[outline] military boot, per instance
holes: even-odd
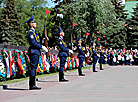
[[[102,68],[102,64],[100,64],[100,70],[105,70],[103,69]]]
[[[82,71],[79,67],[78,70],[79,76],[85,76],[85,74],[82,74]]]
[[[41,88],[42,87],[37,87],[35,84],[35,76],[30,76],[29,86],[29,90],[40,90]]]
[[[69,80],[64,79],[64,73],[60,71],[59,72],[59,82],[67,82]]]
[[[99,72],[95,70],[95,65],[93,65],[93,72]]]

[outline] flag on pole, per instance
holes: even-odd
[[[86,36],[90,35],[88,34],[90,33],[86,32]]]
[[[73,27],[77,25],[77,23],[76,25],[73,21]]]
[[[47,9],[45,9],[45,15],[50,14],[48,13],[52,12]]]
[[[100,38],[98,38],[98,41],[100,41]]]
[[[107,44],[107,41],[105,41],[105,44]]]

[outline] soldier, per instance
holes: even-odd
[[[34,21],[34,17],[32,14],[32,17],[24,23],[28,23],[28,25],[30,28],[28,31],[28,35],[27,35],[30,46],[28,50],[28,54],[30,59],[30,63],[31,67],[29,81],[29,89],[32,90],[36,89],[40,90],[41,88],[36,86],[35,79],[36,74],[36,70],[38,66],[39,59],[40,53],[40,49],[42,49],[46,52],[48,52],[48,49],[44,46],[41,45],[40,42],[39,36],[37,34],[35,30],[36,26],[36,22]]]
[[[105,69],[102,69],[102,65],[104,58],[104,56],[101,44],[99,46],[100,57],[99,60],[100,66],[100,70],[103,70]]]
[[[95,70],[95,66],[98,59],[95,47],[96,45],[94,40],[92,43],[93,44],[92,48],[93,56],[92,54],[93,60],[93,72],[99,72]]]
[[[85,56],[85,52],[84,54],[83,49],[81,45],[82,42],[80,36],[78,39],[76,39],[77,44],[78,42],[77,46],[78,52],[78,56],[77,56],[79,59],[79,65],[78,70],[79,76],[85,76],[85,74],[82,74],[82,68],[81,70],[82,66]]]
[[[72,53],[73,55],[73,51],[68,49],[66,43],[63,39],[64,35],[64,33],[61,27],[60,27],[58,32],[56,33],[59,34],[58,43],[60,50],[59,49],[59,54],[58,55],[60,59],[60,63],[59,76],[59,81],[62,82],[66,82],[69,80],[64,79],[63,66],[64,68],[66,61],[67,56],[68,58],[68,52]]]

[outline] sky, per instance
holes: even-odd
[[[52,0],[47,0],[48,4],[47,2],[47,7],[51,8],[49,7],[54,7],[56,4],[53,2],[51,2],[55,0],[50,1]]]

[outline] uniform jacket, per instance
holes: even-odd
[[[42,45],[40,44],[40,40],[38,35],[37,34],[34,30],[30,28],[28,32],[28,35],[27,35],[29,42],[30,46],[28,50],[28,54],[33,54],[40,55],[40,49],[42,49]]]
[[[78,52],[78,56],[76,57],[80,58],[84,58],[85,56],[85,52],[84,54],[83,49],[81,45],[82,44],[78,44],[77,46]]]
[[[66,43],[61,36],[60,38],[59,36],[58,40],[59,48],[60,48],[58,56],[61,57],[68,57],[69,48],[68,50]]]
[[[103,50],[99,50],[100,54],[100,57],[104,57],[104,55],[102,51]]]
[[[92,47],[93,56],[97,56],[97,54],[94,48]]]

